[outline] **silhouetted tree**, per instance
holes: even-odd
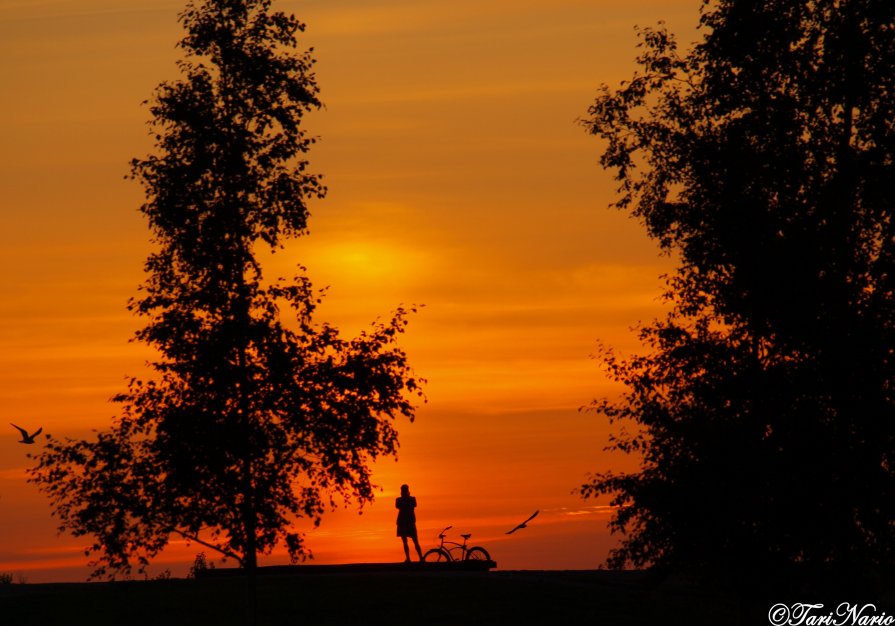
[[[717,0],[703,3],[702,37],[686,55],[679,54],[674,37],[663,28],[642,30],[638,73],[616,91],[603,87],[584,124],[607,142],[600,163],[615,172],[620,185],[617,207],[631,212],[678,262],[666,290],[673,312],[639,330],[648,353],[623,359],[606,349],[602,356],[612,378],[628,386],[622,400],[600,400],[592,406],[613,421],[627,424],[609,448],[642,456],[639,472],[599,474],[581,488],[585,497],[608,493],[618,507],[610,526],[626,535],[609,564],[746,572],[767,571],[793,564],[851,566],[890,563],[895,555],[895,407],[893,403],[895,329],[895,70],[895,4],[876,0]]]
[[[187,32],[180,44],[187,58],[179,63],[183,78],[160,85],[150,105],[156,154],[132,162],[133,176],[144,184],[148,200],[140,209],[148,219],[156,248],[145,265],[149,277],[129,309],[149,320],[135,337],[158,350],[152,380],[131,379],[128,390],[114,399],[123,407],[111,428],[90,441],[51,438],[30,477],[50,498],[63,531],[94,537],[95,576],[141,568],[176,535],[233,558],[252,573],[260,555],[283,542],[294,560],[306,555],[295,521],[307,517],[315,523],[338,496],[362,504],[373,499],[369,460],[397,451],[396,416],[413,417],[412,397],[420,392],[402,350],[394,342],[405,326],[405,310],[354,339],[342,339],[334,327],[311,320],[319,300],[308,279],[264,281],[256,247],[278,249],[285,238],[305,233],[308,216],[306,199],[325,195],[319,176],[308,173],[305,155],[313,141],[302,128],[303,115],[319,105],[310,52],[298,53],[296,35],[305,28],[295,18],[270,9],[270,0],[196,0],[179,16]]]

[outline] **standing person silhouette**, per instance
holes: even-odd
[[[396,499],[395,507],[398,509],[397,524],[397,535],[402,539],[405,556],[405,562],[411,561],[408,543],[408,537],[412,538],[416,551],[421,562],[423,559],[423,555],[418,540],[416,525],[416,521],[414,509],[416,508],[416,498],[411,496],[408,485],[405,484],[401,486],[401,496]]]

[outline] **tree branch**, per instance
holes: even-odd
[[[165,529],[168,532],[179,535],[185,539],[199,544],[215,551],[226,557],[234,558],[242,568],[243,565],[243,558],[234,552],[220,546],[208,542],[201,539],[196,535],[184,531],[172,526],[170,526]]]

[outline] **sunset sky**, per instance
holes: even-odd
[[[631,460],[605,454],[607,426],[600,417],[578,409],[596,397],[619,392],[590,357],[599,340],[627,353],[639,349],[630,327],[661,314],[661,274],[671,266],[635,222],[609,207],[615,182],[597,164],[601,145],[578,124],[602,83],[615,85],[634,71],[635,28],[664,20],[685,45],[695,39],[700,0],[279,0],[274,6],[293,13],[309,25],[303,43],[314,48],[324,110],[307,117],[308,130],[322,139],[309,156],[313,170],[324,174],[329,197],[312,204],[311,233],[266,261],[266,276],[289,275],[296,262],[305,265],[316,285],[330,289],[319,316],[352,335],[400,305],[422,304],[402,342],[417,374],[429,380],[415,423],[400,422],[400,457],[376,463],[377,502],[359,514],[354,506],[328,515],[306,538],[319,563],[402,560],[403,554],[395,532],[394,498],[405,481],[418,499],[418,526],[424,549],[433,546],[439,529],[450,524],[486,547],[502,569],[596,568],[610,547],[605,502],[584,501],[571,492],[590,472],[632,467]],[[138,209],[143,199],[139,184],[125,179],[129,160],[150,151],[145,101],[160,81],[177,79],[180,0],[0,0],[0,217],[0,573],[20,574],[30,582],[86,578],[85,540],[57,535],[47,502],[25,479],[28,451],[8,422],[75,438],[108,426],[117,409],[109,401],[152,355],[145,346],[129,342],[139,323],[124,307],[142,281],[149,234]],[[154,566],[182,576],[200,547],[175,544]],[[524,532],[503,534],[538,508],[541,514]],[[262,559],[262,565],[287,562],[280,553]]]

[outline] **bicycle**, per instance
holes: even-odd
[[[473,546],[467,547],[467,542],[472,534],[460,534],[463,539],[463,544],[451,541],[445,541],[446,533],[453,526],[449,526],[440,532],[438,536],[440,543],[439,547],[428,550],[423,557],[423,561],[428,562],[446,562],[466,560],[486,561],[490,561],[491,557],[485,548],[478,546]]]

